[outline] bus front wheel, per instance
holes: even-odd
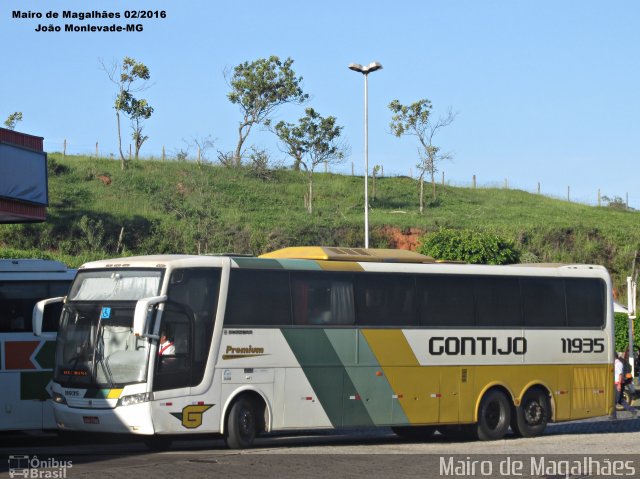
[[[257,430],[256,409],[252,401],[245,397],[239,397],[233,404],[229,412],[225,432],[225,440],[228,447],[232,449],[242,449],[251,447],[256,436]]]
[[[509,427],[511,418],[511,413],[510,402],[504,393],[498,390],[491,390],[486,393],[481,402],[478,414],[477,435],[480,440],[494,440],[501,439],[506,433]]]
[[[524,437],[533,437],[541,435],[544,431],[551,416],[551,410],[550,401],[546,391],[537,388],[527,391],[523,397],[520,405],[515,408],[515,416],[512,420],[511,427],[515,434]]]

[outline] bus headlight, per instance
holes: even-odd
[[[68,403],[67,402],[65,398],[62,394],[55,392],[52,393],[52,398],[54,402],[65,405]]]
[[[117,406],[127,406],[137,404],[144,402],[147,402],[151,400],[151,393],[141,393],[139,394],[130,395],[121,397],[118,401]]]

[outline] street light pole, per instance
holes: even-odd
[[[365,217],[364,221],[365,235],[365,248],[369,248],[369,232],[368,209],[368,125],[368,74],[377,70],[382,69],[382,65],[378,62],[374,62],[365,67],[359,64],[352,63],[348,66],[351,70],[363,73],[365,82],[364,93],[364,140],[365,174],[364,183]]]

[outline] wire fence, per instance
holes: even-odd
[[[510,179],[481,181],[477,175],[473,174],[468,179],[448,178],[443,170],[436,173],[436,181],[438,185],[466,188],[481,189],[494,189],[517,190],[539,195],[553,199],[593,206],[609,206],[624,210],[633,210],[640,209],[640,196],[632,192],[616,192],[612,195],[599,188],[585,194],[585,188],[576,189],[574,185],[567,185],[564,191],[558,191],[557,186],[554,191],[545,190],[544,184],[540,182],[524,186],[518,181],[512,183]],[[111,149],[102,148],[99,142],[92,143],[69,141],[65,139],[54,139],[44,141],[45,151],[75,156],[86,156],[94,158],[120,160],[120,153]],[[154,155],[145,154],[142,160],[170,161],[176,160],[217,163],[216,154],[209,151],[201,151],[198,146],[192,154],[187,148],[168,149],[162,146],[161,151]],[[405,173],[394,168],[385,170],[384,165],[370,165],[370,177],[374,175],[379,178],[390,177],[407,177],[419,180],[419,170],[409,167]],[[337,169],[334,165],[326,164],[315,171],[327,173],[331,172],[355,176],[364,176],[364,167],[354,162],[342,163]],[[123,146],[123,153],[126,159],[132,159],[134,155],[132,144]]]

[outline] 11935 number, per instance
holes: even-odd
[[[562,344],[562,353],[600,353],[604,352],[605,348],[604,338],[600,338],[596,339],[592,338],[561,338]]]

